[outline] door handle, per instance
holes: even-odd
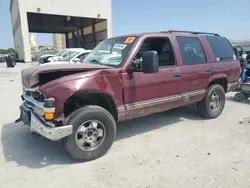
[[[213,71],[211,70],[213,69],[209,68],[204,70],[206,71],[204,72],[208,72],[208,73]]]
[[[175,73],[174,76],[174,78],[178,78],[181,77],[181,73]]]

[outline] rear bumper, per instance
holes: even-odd
[[[239,86],[239,82],[235,82],[233,83],[229,83],[227,88],[227,92],[231,92],[236,91],[237,87]]]

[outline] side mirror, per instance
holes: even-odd
[[[78,63],[80,62],[80,59],[79,58],[75,58],[73,61],[73,62]]]
[[[157,51],[147,51],[143,53],[142,62],[142,72],[145,73],[149,74],[152,73],[158,73],[159,71],[159,59]]]

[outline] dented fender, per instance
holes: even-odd
[[[119,79],[119,70],[103,69],[104,70],[99,70],[71,75],[60,78],[52,81],[40,87],[39,91],[44,94],[47,99],[51,97],[55,98],[55,107],[56,111],[55,112],[56,117],[63,115],[64,102],[76,93],[100,93],[108,95],[112,97],[117,108],[123,105],[122,92],[122,87],[121,82]]]

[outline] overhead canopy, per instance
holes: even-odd
[[[81,18],[83,17],[72,17],[56,15],[47,14],[35,13],[29,13],[28,11],[27,15],[28,21],[29,32],[40,33],[68,33],[73,32],[93,24],[99,23],[105,20],[106,19]]]

